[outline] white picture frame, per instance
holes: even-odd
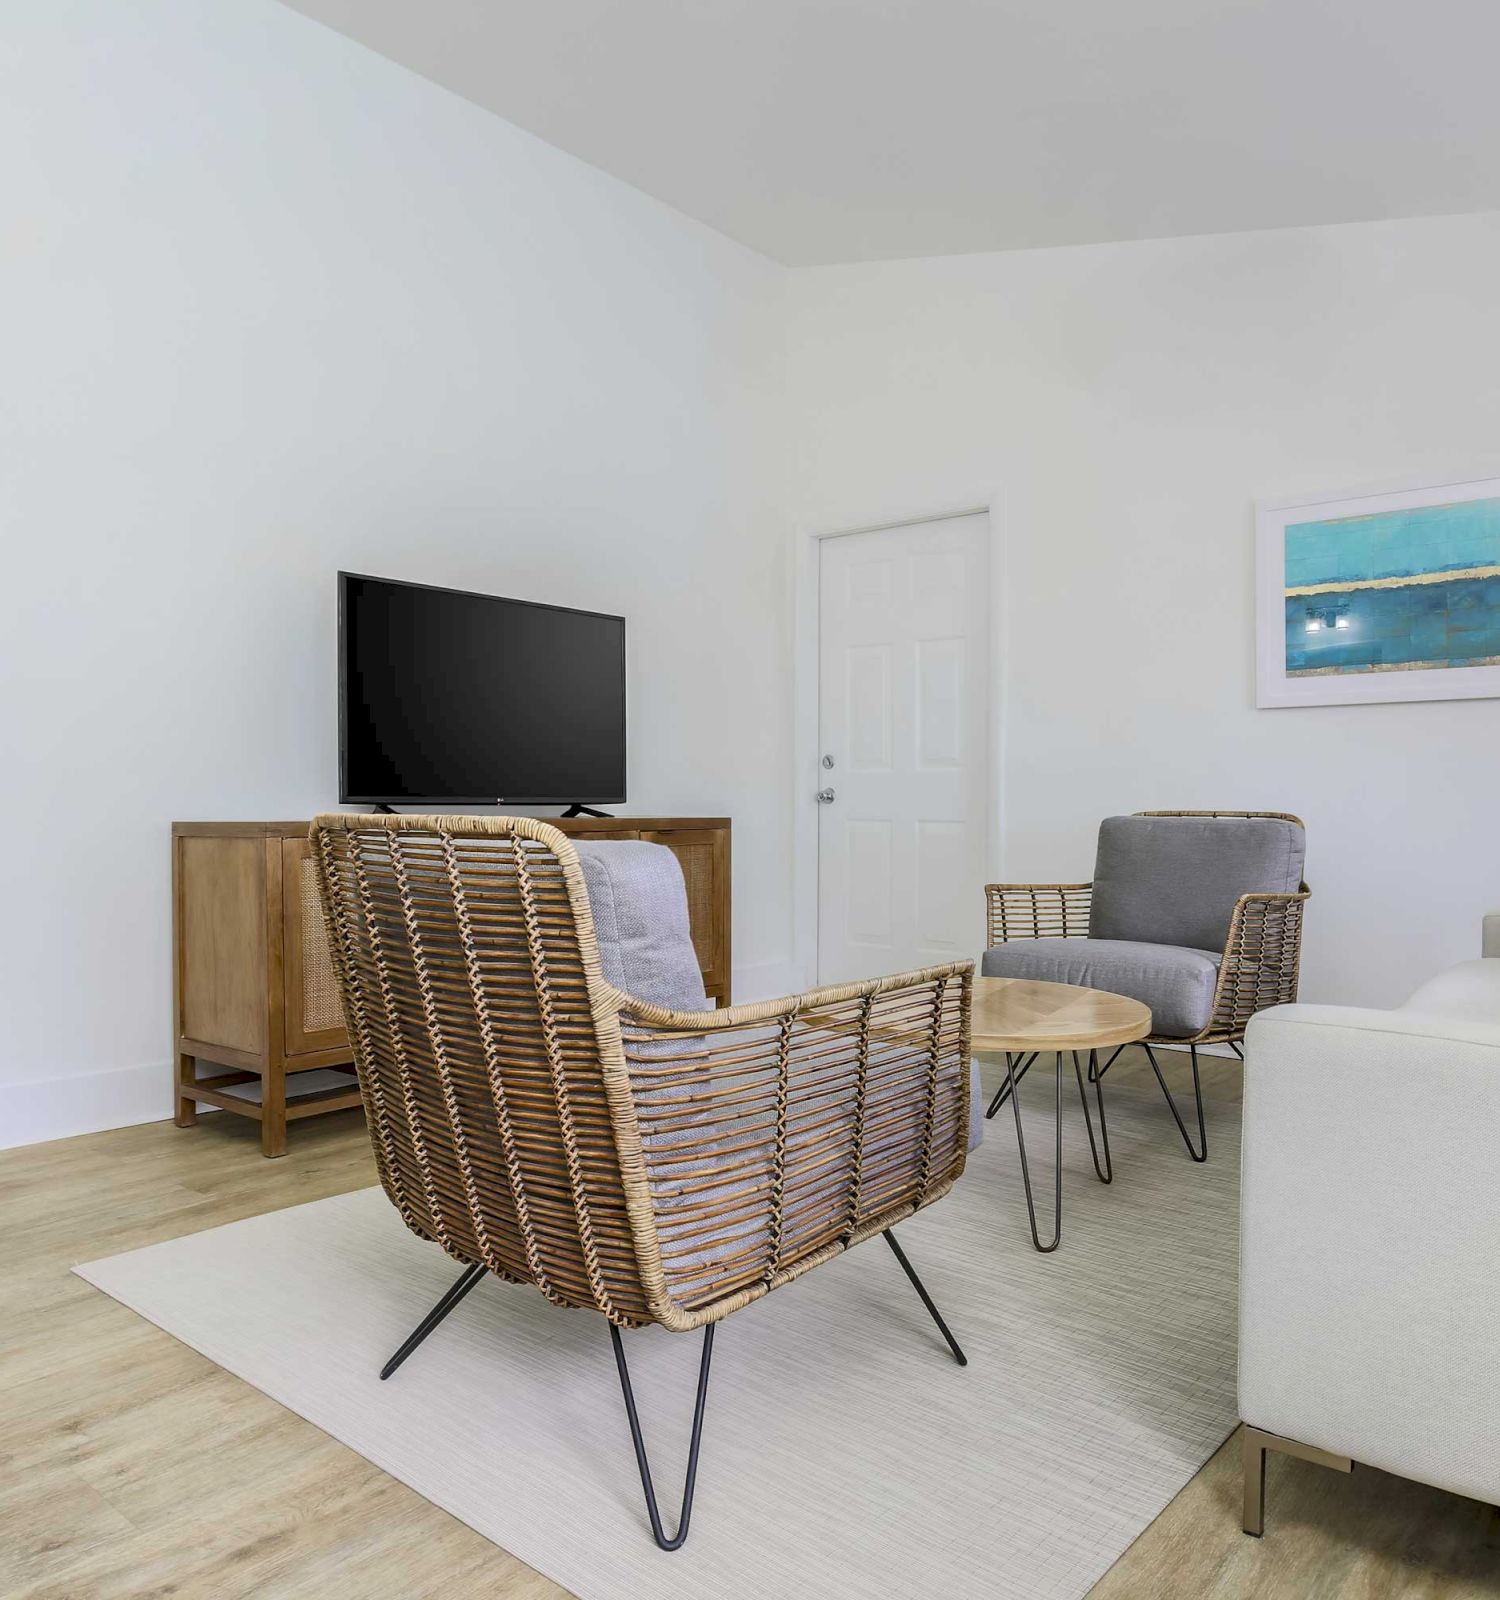
[[[1349,577],[1349,567],[1329,574],[1329,582],[1289,586],[1287,529],[1295,528],[1305,545],[1314,524],[1313,536],[1327,544],[1344,536],[1343,531],[1322,525],[1376,518],[1389,528],[1403,512],[1432,511],[1494,498],[1500,510],[1500,475],[1453,480],[1423,480],[1256,502],[1256,705],[1268,708],[1500,697],[1500,661],[1428,667],[1392,665],[1295,666],[1288,671],[1289,605],[1306,598],[1309,633],[1325,625],[1314,613],[1321,596],[1331,602],[1319,613],[1333,627],[1357,633],[1361,598],[1375,599],[1374,590],[1387,589],[1386,609],[1399,604],[1395,590],[1409,595],[1415,587],[1454,583],[1479,585],[1467,594],[1470,607],[1480,594],[1488,617],[1493,593],[1496,623],[1500,626],[1500,578],[1472,577],[1489,564],[1477,562],[1446,580],[1434,570],[1408,571],[1406,576]],[[1350,528],[1348,537],[1355,541],[1370,536]],[[1345,622],[1338,619],[1352,607],[1354,613]],[[1413,529],[1422,526],[1425,519],[1413,519]]]

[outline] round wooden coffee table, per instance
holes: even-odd
[[[1064,1053],[1070,1054],[1082,1102],[1095,1172],[1102,1184],[1113,1179],[1097,1051],[1146,1039],[1153,1025],[1148,1007],[1128,997],[1066,984],[999,977],[979,977],[974,983],[971,1023],[971,1050],[1004,1054],[1008,1076],[985,1113],[992,1119],[1008,1097],[1013,1108],[1030,1227],[1035,1249],[1046,1254],[1056,1249],[1060,1241],[1062,1201],[1062,1073]],[[1055,1054],[1056,1122],[1054,1228],[1050,1243],[1043,1244],[1038,1228],[1016,1086],[1043,1052]],[[1099,1138],[1096,1142],[1079,1055],[1086,1051],[1089,1057],[1089,1079],[1094,1085],[1099,1118]]]

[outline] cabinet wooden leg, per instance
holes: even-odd
[[[261,1143],[263,1156],[270,1158],[285,1156],[287,1148],[286,1123],[286,1094],[285,1071],[281,1065],[268,1066],[262,1075],[262,1089]]]
[[[198,1104],[196,1100],[182,1093],[182,1088],[193,1081],[196,1076],[196,1057],[179,1052],[177,1058],[177,1091],[175,1097],[174,1121],[178,1127],[189,1127],[195,1125],[197,1120]]]

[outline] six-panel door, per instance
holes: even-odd
[[[982,914],[988,820],[988,515],[981,513],[820,540],[819,629],[820,767],[805,780],[825,795],[819,809],[819,977],[822,982],[848,981],[976,955],[982,947]]]

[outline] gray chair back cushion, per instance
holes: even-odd
[[[1090,917],[1090,938],[1135,941],[1223,951],[1234,906],[1241,895],[1252,892],[1295,892],[1301,883],[1306,838],[1300,826],[1275,818],[1119,817],[1106,818],[1100,829]]]
[[[676,1010],[709,1010],[699,961],[691,940],[686,891],[680,865],[672,851],[662,845],[636,840],[577,840],[574,845],[584,874],[604,977],[609,983],[640,1000]]]

